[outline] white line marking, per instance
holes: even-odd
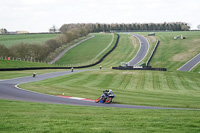
[[[200,55],[200,53],[198,54],[194,57],[191,59],[190,60],[178,69],[179,70],[186,65],[188,65],[186,64],[188,63],[199,55]],[[193,68],[195,67],[192,67],[189,71]],[[195,65],[196,66],[199,62]]]

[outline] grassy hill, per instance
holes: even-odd
[[[116,41],[117,36],[112,34],[95,34],[95,37],[86,41],[82,43],[70,50],[55,63],[57,64],[69,66],[75,66],[86,65],[94,63],[100,59],[103,55],[113,47]],[[107,47],[110,43],[111,44],[110,47],[107,48]],[[105,52],[102,52],[103,51]]]
[[[2,44],[6,46],[6,47],[10,47],[12,45],[24,42],[25,43],[31,43],[42,44],[48,40],[56,37],[57,36],[59,35],[57,34],[20,34],[18,35],[0,35],[0,44]]]
[[[156,36],[159,41],[160,39],[160,43],[154,57],[153,58],[151,63],[149,64],[152,65],[154,67],[164,67],[169,69],[167,70],[176,70],[182,66],[184,64],[195,56],[200,52],[200,38],[199,40],[200,32],[198,31],[186,31],[184,32],[160,32],[156,33]],[[173,38],[174,36],[178,36],[177,35],[186,37],[186,39],[180,40],[182,39],[174,40]],[[197,72],[199,69],[200,68],[196,68]]]

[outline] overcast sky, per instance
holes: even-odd
[[[0,0],[0,28],[5,28],[9,31],[25,30],[31,32],[46,32],[54,25],[58,28],[64,24],[71,23],[134,23],[147,23],[154,22],[152,23],[175,22],[186,22],[190,24],[193,29],[197,29],[197,25],[200,24],[200,0]]]

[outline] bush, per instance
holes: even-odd
[[[73,25],[73,27],[69,28],[63,29],[62,34],[57,37],[58,38],[48,40],[42,45],[37,44],[21,43],[14,45],[10,46],[12,47],[7,48],[3,45],[0,45],[0,56],[9,56],[17,58],[23,58],[37,60],[46,60],[47,56],[52,52],[53,52],[58,48],[64,45],[66,45],[70,42],[83,36],[86,36],[90,31],[87,26]]]

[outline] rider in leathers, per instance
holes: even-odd
[[[113,92],[110,88],[109,90],[104,90],[103,93],[105,93],[101,95],[101,99],[104,95],[106,97],[110,95],[111,94],[113,94]]]

